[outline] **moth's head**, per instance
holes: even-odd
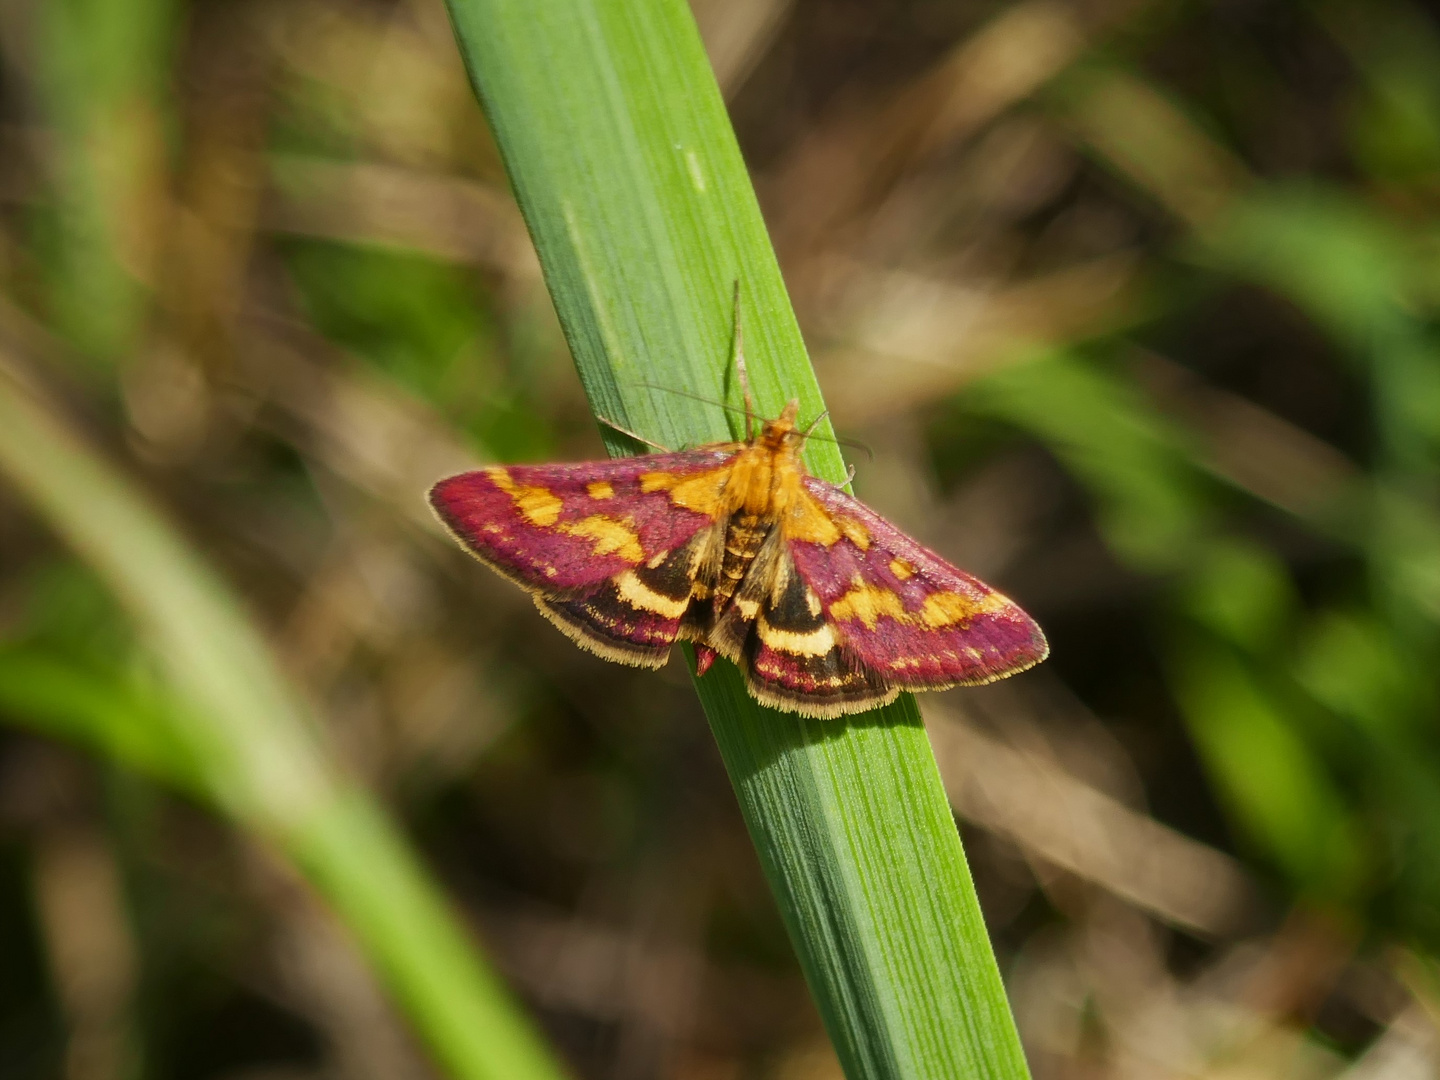
[[[797,399],[792,399],[784,408],[778,418],[765,422],[758,442],[769,450],[776,451],[789,447],[797,447],[804,442],[804,434],[796,430],[799,403]]]

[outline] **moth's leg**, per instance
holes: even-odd
[[[664,453],[672,452],[669,448],[645,437],[602,416],[597,415],[596,419],[600,423],[643,444],[647,445]]]
[[[856,466],[852,463],[847,466],[847,474],[845,484],[848,485],[852,483],[856,474]]]
[[[701,677],[709,670],[718,655],[715,650],[704,644],[694,644],[696,662],[696,676]]]
[[[753,430],[754,412],[753,399],[743,352],[743,328],[741,316],[741,294],[740,281],[737,277],[734,288],[734,343],[732,360],[740,382],[745,406],[746,422],[746,441],[754,439]]]

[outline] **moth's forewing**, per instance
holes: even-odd
[[[924,547],[854,498],[814,477],[806,477],[806,488],[829,513],[858,525],[829,548],[799,540],[791,544],[791,554],[800,577],[814,593],[843,644],[858,661],[895,687],[918,690],[991,682],[1034,666],[1048,655],[1048,645],[1039,625],[1014,602]]]
[[[660,667],[677,635],[691,595],[682,551],[697,534],[714,525],[714,515],[676,501],[675,490],[690,494],[720,487],[732,450],[709,448],[679,453],[579,464],[495,467],[450,477],[434,486],[429,499],[442,523],[479,559],[532,593],[541,612],[576,642],[608,659],[645,666]]]

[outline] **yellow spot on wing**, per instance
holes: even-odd
[[[839,519],[839,526],[846,539],[863,551],[869,548],[871,540],[869,532],[860,522],[842,515]]]
[[[496,487],[510,495],[519,513],[533,525],[543,528],[551,527],[558,521],[563,505],[559,498],[546,488],[516,484],[504,467],[493,467],[485,471]]]
[[[899,558],[890,560],[889,569],[899,580],[903,581],[913,576],[916,572],[915,567],[903,559]]]
[[[631,564],[637,564],[645,558],[638,534],[622,520],[598,515],[592,515],[574,522],[560,525],[558,531],[595,540],[593,552],[596,557],[615,554]]]
[[[1011,606],[1011,602],[1002,595],[992,592],[978,599],[951,592],[937,592],[929,594],[916,612],[907,611],[901,598],[891,590],[880,586],[857,584],[830,605],[829,615],[838,621],[859,621],[869,630],[874,630],[883,616],[903,624],[919,626],[929,629],[939,629],[967,621],[979,615],[1003,610]]]
[[[625,571],[614,580],[619,597],[634,607],[667,618],[675,619],[683,616],[689,606],[690,600],[689,596],[678,599],[666,596],[650,588],[632,571]]]
[[[788,540],[813,543],[829,548],[844,538],[863,551],[869,548],[871,540],[868,530],[859,522],[843,515],[833,514],[825,508],[797,483],[787,495],[788,509],[783,518],[784,534]]]
[[[936,629],[967,621],[978,615],[1002,610],[1010,606],[1010,602],[1000,594],[992,592],[978,599],[951,592],[936,592],[927,596],[918,614],[920,623],[926,627]]]
[[[606,481],[596,481],[587,485],[587,492],[592,499],[599,500],[609,499],[614,497],[614,490],[612,485]]]
[[[872,631],[882,616],[904,621],[908,618],[901,599],[895,592],[883,587],[860,584],[852,588],[831,605],[830,617],[843,621],[859,621]]]
[[[642,561],[644,556],[639,537],[628,520],[598,515],[591,515],[573,522],[559,522],[564,503],[547,488],[517,484],[504,467],[494,467],[486,470],[493,483],[512,498],[517,510],[526,521],[537,528],[548,529],[594,541],[592,553],[596,557],[614,554],[633,565]],[[547,573],[553,576],[554,570],[547,569]]]
[[[797,484],[790,495],[788,511],[781,524],[786,540],[812,543],[831,548],[843,535],[840,527],[830,513]]]
[[[669,473],[645,473],[640,478],[642,492],[668,491],[672,502],[676,506],[702,514],[713,519],[718,518],[726,508],[725,491],[731,472],[730,466],[726,465],[719,468],[691,476],[680,477]]]
[[[761,615],[757,623],[757,631],[761,641],[773,649],[800,656],[822,656],[834,649],[837,643],[832,627],[827,623],[811,631],[803,632],[788,631],[775,628]]]

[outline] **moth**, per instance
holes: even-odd
[[[798,428],[796,399],[755,432],[737,306],[734,359],[746,394],[746,440],[602,462],[493,467],[441,479],[430,492],[430,503],[446,528],[472,555],[531,594],[539,611],[580,646],[611,661],[647,668],[663,667],[676,640],[693,641],[699,676],[721,655],[741,668],[750,694],[763,705],[820,719],[861,712],[891,701],[901,692],[987,683],[1025,670],[1045,659],[1049,649],[1041,629],[1017,604],[924,547],[843,490],[808,473],[800,455],[811,428]]]

